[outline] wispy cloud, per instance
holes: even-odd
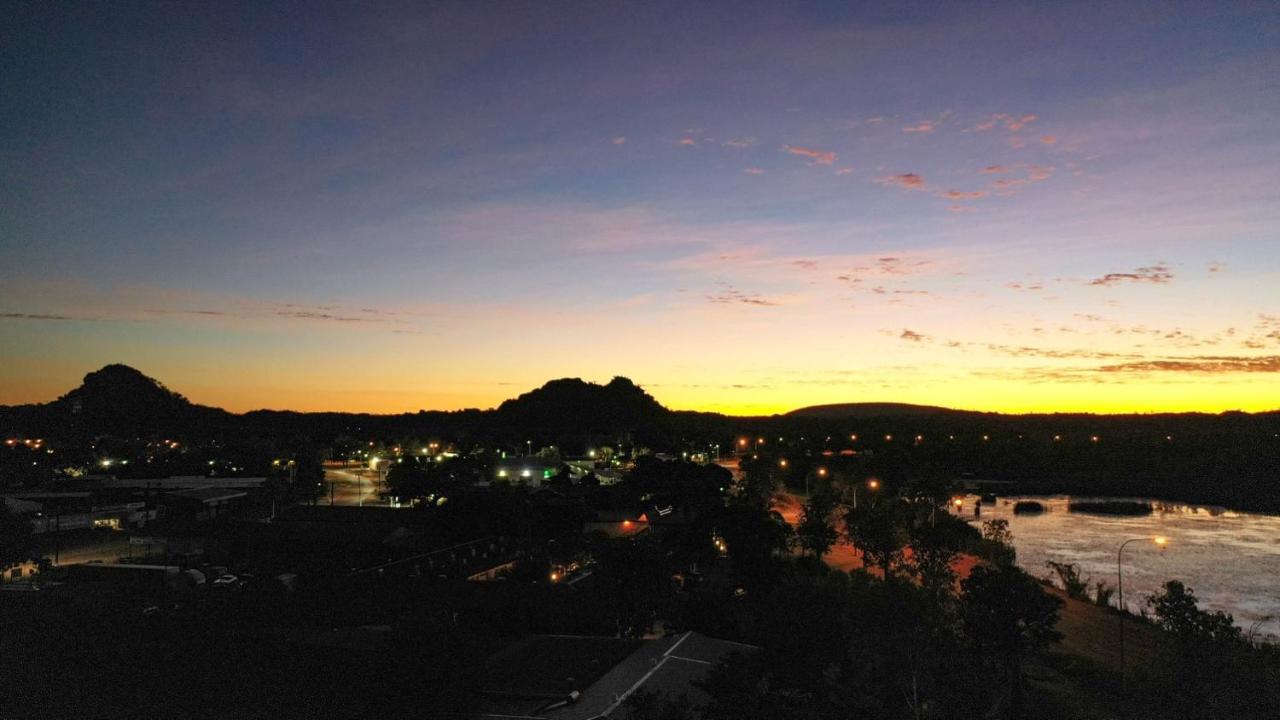
[[[38,321],[68,321],[80,319],[74,317],[62,315],[34,313],[5,312],[0,314],[0,319],[14,319]]]
[[[744,137],[740,138],[732,138],[723,142],[724,146],[736,149],[743,149],[752,147],[757,144],[757,140],[752,137]]]
[[[749,167],[745,168],[743,172],[750,175],[762,175],[767,173],[764,169],[756,167]]]
[[[964,191],[950,190],[939,194],[939,197],[957,201],[962,200],[969,200],[978,199],[986,196],[988,192],[983,190],[971,191]]]
[[[931,133],[937,128],[937,121],[925,120],[912,125],[901,128],[903,133]]]
[[[926,187],[924,179],[921,175],[914,173],[904,173],[877,178],[876,182],[881,184],[895,186],[910,190],[922,190]]]
[[[616,136],[611,142],[615,145],[622,145],[627,142],[627,138],[624,136]]]
[[[908,341],[915,342],[923,342],[928,338],[924,335],[909,329],[903,329],[898,338]]]
[[[1042,144],[1049,145],[1053,145],[1057,143],[1057,137],[1053,135],[1042,135],[1039,139]]]
[[[1227,373],[1280,373],[1280,356],[1214,356],[1153,360],[1107,365],[1096,368],[1096,372],[1109,373],[1210,373],[1214,374]]]
[[[1000,174],[1008,172],[1008,168],[1002,165],[989,165],[982,169],[980,172],[984,174]]]
[[[996,113],[969,129],[973,131],[988,131],[1000,126],[1011,132],[1018,132],[1036,120],[1037,116],[1030,114],[1020,115],[1012,115],[1004,113]]]
[[[1166,284],[1172,281],[1174,276],[1170,268],[1163,264],[1157,264],[1150,266],[1137,268],[1131,272],[1110,273],[1090,280],[1087,284],[1091,286],[1109,286],[1124,283],[1139,283]]]
[[[281,317],[308,320],[326,321],[344,323],[385,323],[394,321],[387,318],[379,317],[367,317],[344,315],[337,315],[325,312],[298,310],[291,311],[282,310],[275,313]]]
[[[836,160],[838,156],[836,152],[818,150],[805,147],[795,146],[784,146],[783,150],[791,154],[811,158],[814,163],[822,165],[832,165]]]
[[[682,146],[694,146],[698,143],[693,138],[689,137],[684,137],[678,141],[678,144]]]
[[[717,283],[723,289],[717,293],[705,295],[708,301],[715,304],[743,304],[753,306],[772,307],[780,305],[780,303],[766,299],[755,293],[747,293],[727,283]]]

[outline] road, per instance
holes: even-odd
[[[128,557],[130,553],[129,536],[123,532],[115,533],[98,531],[91,535],[87,535],[82,532],[59,539],[54,533],[38,535],[38,551],[52,562],[56,556],[58,561],[53,565],[60,566],[97,562],[105,564],[114,564],[122,557]]]
[[[379,485],[377,472],[361,469],[339,469],[325,468],[325,493],[316,500],[317,504],[329,504],[332,496],[332,505],[354,506],[359,505],[386,505],[378,496]],[[328,491],[332,488],[332,494]]]

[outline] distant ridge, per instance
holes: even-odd
[[[786,413],[784,417],[815,418],[860,418],[913,416],[947,414],[958,414],[965,412],[942,407],[888,402],[863,402],[819,405],[804,407]]]

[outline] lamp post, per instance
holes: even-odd
[[[1119,646],[1120,654],[1120,672],[1123,696],[1125,692],[1126,677],[1125,670],[1126,666],[1125,645],[1125,620],[1128,613],[1124,602],[1122,564],[1122,554],[1125,547],[1132,542],[1145,541],[1149,540],[1162,549],[1169,543],[1166,537],[1157,536],[1152,538],[1144,537],[1131,538],[1121,543],[1117,551],[1117,591],[1119,600],[1120,618]]]
[[[866,483],[869,490],[874,491],[878,489],[880,485],[879,481],[874,478],[870,478]],[[856,510],[858,506],[858,501],[857,486],[856,484],[852,486],[853,492],[853,508]]]

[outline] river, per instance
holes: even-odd
[[[1117,547],[1130,538],[1166,537],[1168,541],[1163,550],[1153,542],[1139,541],[1125,546],[1123,562],[1125,605],[1135,612],[1144,607],[1148,596],[1157,591],[1166,580],[1178,579],[1194,590],[1202,608],[1230,612],[1239,626],[1275,640],[1280,637],[1280,515],[1234,511],[1221,508],[1151,500],[1155,512],[1145,516],[1100,515],[1068,512],[1068,501],[1092,499],[1063,496],[1009,497],[982,504],[981,520],[1000,518],[1008,520],[1019,565],[1035,576],[1046,577],[1053,574],[1046,561],[1076,563],[1082,577],[1091,583],[1101,580],[1114,588],[1117,580]],[[1046,506],[1044,514],[1013,514],[1013,504],[1019,500],[1034,500]],[[968,496],[959,512],[972,519],[976,496]]]

